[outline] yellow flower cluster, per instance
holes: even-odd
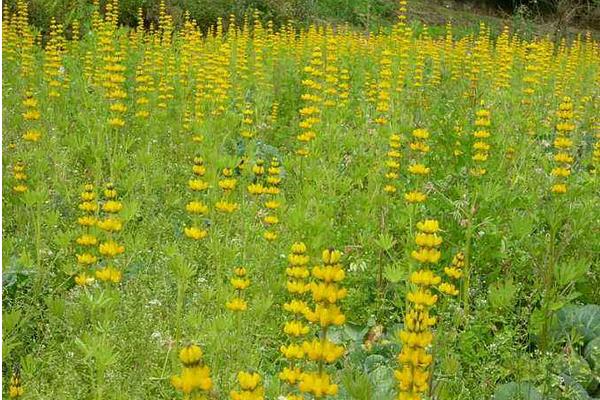
[[[254,111],[250,103],[246,103],[245,107],[242,113],[242,120],[240,134],[244,139],[249,139],[254,138],[256,134],[255,130]]]
[[[522,105],[531,105],[533,102],[533,97],[537,88],[540,83],[540,76],[541,68],[540,64],[542,56],[541,51],[543,51],[540,44],[532,42],[525,45],[525,73],[523,79],[523,94]]]
[[[25,163],[19,159],[13,166],[12,170],[14,179],[15,179],[15,183],[12,189],[14,193],[20,194],[26,192],[28,189],[27,181],[28,177]]]
[[[342,68],[340,72],[338,87],[338,94],[339,100],[338,107],[344,107],[347,105],[350,94],[350,74],[348,69]]]
[[[412,80],[413,86],[418,92],[418,100],[423,101],[424,98],[423,93],[423,79],[425,66],[426,56],[426,51],[425,46],[419,46],[416,50],[415,65]],[[423,33],[425,41],[429,41],[428,27],[425,25],[423,28]]]
[[[487,169],[484,167],[489,157],[490,144],[488,142],[490,135],[489,129],[491,124],[490,111],[483,107],[475,112],[476,119],[474,123],[475,127],[475,131],[473,134],[475,141],[472,145],[472,160],[476,163],[474,167],[470,169],[470,175],[477,177],[481,177],[487,173]]]
[[[389,194],[393,194],[397,192],[398,189],[396,185],[400,175],[399,173],[400,169],[400,159],[403,155],[400,151],[401,147],[401,136],[398,134],[391,134],[389,140],[389,148],[387,153],[386,168],[387,170],[385,174],[386,182],[387,182],[384,187],[384,191]]]
[[[104,95],[108,103],[109,118],[107,122],[109,127],[116,129],[122,129],[126,124],[124,116],[127,110],[124,100],[127,96],[124,86],[126,79],[125,74],[126,68],[123,64],[123,49],[119,49],[119,45],[116,34],[119,15],[119,7],[118,0],[107,1],[105,17],[103,21],[99,21],[99,29],[98,33],[99,41],[99,54],[101,62],[98,65],[94,80],[102,86]]]
[[[229,99],[229,91],[231,87],[231,82],[229,68],[232,55],[230,43],[225,42],[221,44],[216,53],[211,53],[207,64],[205,80],[207,85],[210,89],[207,94],[211,100],[211,115],[216,117],[222,115],[226,110],[225,105]]]
[[[593,168],[592,173],[597,173],[598,170],[600,166],[600,119],[595,121],[595,131],[596,129],[595,137],[595,141],[592,153],[592,164]]]
[[[229,198],[232,194],[237,184],[237,179],[233,177],[233,170],[230,168],[223,168],[222,173],[222,178],[219,180],[218,185],[223,192],[223,199],[215,203],[215,209],[222,213],[232,213],[239,209],[239,205],[237,202],[229,200]]]
[[[66,48],[66,41],[64,37],[64,32],[63,25],[57,23],[54,17],[50,21],[49,38],[45,50],[45,54],[43,70],[45,77],[49,87],[48,95],[51,99],[61,97],[60,89],[68,87],[68,81],[66,78],[65,69],[62,64],[63,53]]]
[[[34,33],[32,28],[29,24],[28,2],[24,0],[17,0],[17,13],[9,19],[14,23],[10,24],[15,27],[15,35],[14,37],[16,46],[20,47],[20,73],[24,82],[31,82],[34,65],[34,45],[37,36]]]
[[[421,188],[427,175],[430,173],[430,168],[425,166],[423,163],[425,156],[430,150],[430,146],[426,143],[430,135],[426,129],[421,128],[413,130],[412,135],[413,138],[409,145],[411,152],[411,163],[408,167],[408,171],[413,178],[413,185],[417,187],[414,190],[406,192],[404,196],[406,203],[421,203],[427,200],[427,195],[423,192]]]
[[[194,157],[192,169],[194,177],[188,181],[188,187],[194,196],[191,201],[186,204],[186,211],[190,216],[192,222],[190,226],[184,228],[184,232],[185,236],[193,240],[200,240],[208,236],[208,231],[202,227],[203,225],[202,218],[208,214],[209,210],[208,206],[202,201],[205,196],[204,194],[209,186],[207,182],[203,180],[203,178],[206,172],[206,168],[204,164],[204,160],[200,157]]]
[[[271,107],[271,112],[269,117],[270,125],[271,128],[274,128],[277,123],[279,114],[279,102],[275,101],[274,101]]]
[[[556,166],[552,169],[551,174],[555,179],[551,188],[551,192],[555,194],[563,194],[567,192],[567,182],[568,178],[571,174],[571,166],[574,162],[574,158],[571,153],[571,149],[573,146],[572,133],[575,129],[575,124],[573,123],[574,113],[572,101],[569,97],[565,97],[560,104],[558,110],[556,111],[557,121],[555,128],[556,134],[553,145],[555,149],[554,160]]]
[[[444,272],[447,277],[452,281],[457,281],[462,278],[463,274],[463,270],[465,263],[465,257],[463,253],[459,251],[454,257],[450,266],[444,268]],[[443,293],[451,296],[455,296],[459,294],[459,292],[455,284],[451,282],[443,282],[438,285],[438,290]]]
[[[265,29],[263,28],[260,15],[258,10],[255,10],[253,14],[253,27],[255,52],[254,53],[254,62],[252,71],[259,87],[266,85],[266,78],[264,68],[265,68],[264,59],[264,53],[266,45]],[[268,29],[271,30],[272,26]]]
[[[25,131],[22,136],[23,141],[31,143],[39,141],[42,135],[41,130],[40,117],[41,119],[41,113],[39,109],[39,102],[34,96],[33,90],[26,90],[25,97],[22,103],[24,110],[22,116],[25,122]]]
[[[509,27],[506,24],[497,40],[496,48],[497,52],[496,64],[495,65],[496,73],[493,74],[494,82],[494,86],[498,89],[506,89],[510,88],[510,71],[513,66],[514,50],[510,43]]]
[[[302,348],[307,359],[317,362],[333,363],[339,359],[344,354],[345,350],[343,346],[337,345],[328,340],[314,339],[311,341],[306,341],[302,343]]]
[[[16,61],[17,51],[17,27],[16,20],[17,16],[10,11],[9,3],[5,3],[3,8],[2,27],[3,38],[2,43],[2,52],[4,59],[10,62]]]
[[[86,184],[83,191],[80,195],[81,201],[78,208],[82,211],[84,215],[78,219],[78,224],[82,227],[82,231],[79,237],[75,241],[81,251],[76,254],[77,262],[81,269],[75,278],[75,283],[80,286],[85,286],[90,284],[95,280],[89,269],[99,260],[95,254],[94,250],[98,244],[98,239],[92,229],[97,223],[97,213],[99,208],[97,200],[97,196],[93,184]]]
[[[390,107],[392,80],[392,60],[391,58],[392,54],[390,50],[384,49],[380,55],[379,64],[379,75],[378,90],[376,106],[376,110],[377,116],[374,122],[379,125],[384,125],[388,123]]]
[[[338,79],[339,68],[337,64],[338,60],[337,55],[337,39],[333,33],[332,27],[330,26],[326,28],[326,48],[325,46],[326,51],[324,71],[324,78],[323,82],[324,86],[322,91],[325,97],[323,104],[325,108],[331,108],[338,105],[339,95],[338,91],[339,77]]]
[[[200,108],[198,108],[197,111],[192,114],[191,112],[186,110],[184,114],[184,121],[182,127],[186,133],[190,136],[192,143],[202,143],[204,140],[204,135],[198,131],[199,122],[203,117],[203,115]]]
[[[239,386],[241,390],[239,391],[231,391],[230,396],[231,400],[264,400],[264,389],[261,384],[261,378],[259,374],[255,372],[250,372],[240,371],[237,376]]]
[[[430,329],[436,322],[436,318],[430,315],[429,310],[437,301],[438,297],[431,292],[431,288],[440,284],[441,278],[428,268],[427,264],[436,264],[442,253],[437,249],[442,244],[442,238],[436,234],[439,230],[439,224],[437,220],[425,220],[417,223],[418,232],[414,240],[419,248],[411,253],[412,257],[424,266],[411,274],[410,280],[414,287],[407,295],[409,306],[405,316],[404,327],[398,334],[403,346],[398,358],[401,368],[395,371],[395,376],[399,383],[399,391],[398,400],[421,400],[428,390],[430,373],[429,367],[433,361],[429,349],[433,339],[433,335]]]
[[[143,60],[136,69],[135,82],[135,88],[134,90],[136,95],[135,106],[135,117],[139,119],[147,119],[150,115],[150,99],[152,98],[155,91],[155,85],[154,78],[150,72],[152,69],[152,57],[144,52]]]
[[[274,157],[270,162],[268,168],[262,159],[257,160],[252,169],[254,176],[253,182],[247,188],[249,194],[263,198],[263,203],[264,209],[259,211],[259,216],[265,228],[263,236],[267,241],[273,241],[277,239],[278,235],[275,228],[279,221],[276,211],[282,203],[275,197],[280,194],[280,190],[279,186],[282,180],[280,162]]]
[[[376,103],[377,87],[377,82],[375,78],[373,78],[369,72],[366,72],[365,75],[366,97],[366,101],[370,104],[374,105],[374,107]]]
[[[21,397],[24,393],[24,389],[23,389],[21,381],[21,377],[18,371],[16,371],[11,375],[9,388],[8,390],[9,398],[17,398]]]
[[[479,87],[479,82],[489,80],[491,64],[491,58],[489,48],[489,28],[484,23],[480,22],[479,31],[475,39],[474,47],[471,52],[467,56],[467,67],[468,71],[467,76],[470,83],[470,92],[468,93],[468,97],[475,98]]]
[[[105,263],[102,268],[96,270],[96,276],[100,281],[114,283],[119,283],[122,278],[122,271],[116,264],[115,258],[124,253],[125,248],[117,242],[117,236],[122,228],[122,221],[117,215],[123,208],[122,203],[117,199],[118,195],[117,191],[112,183],[107,183],[103,193],[105,200],[102,209],[104,216],[101,220],[97,222],[97,226],[104,231],[105,236],[105,240],[99,244],[99,252],[104,258]]]
[[[290,294],[291,299],[283,305],[285,311],[291,314],[291,318],[284,325],[284,333],[290,337],[290,343],[287,345],[281,345],[280,350],[284,357],[289,360],[289,367],[285,367],[279,375],[279,379],[292,386],[297,384],[302,374],[302,370],[295,365],[295,361],[303,359],[304,355],[304,351],[301,344],[295,340],[309,333],[309,328],[303,321],[303,317],[309,310],[307,302],[303,299],[303,295],[308,289],[308,285],[305,280],[309,277],[309,271],[307,267],[310,260],[307,254],[307,248],[305,244],[301,242],[295,242],[291,248],[291,252],[288,256],[288,267],[286,268],[287,282],[287,289]]]
[[[441,43],[430,39],[427,43],[427,52],[431,59],[431,71],[428,82],[427,81],[428,86],[439,86],[442,81],[442,74],[441,67],[442,69],[441,54],[442,52],[441,47]]]
[[[190,344],[182,349],[179,354],[179,359],[183,365],[183,369],[181,375],[175,375],[171,377],[171,383],[174,388],[182,392],[186,397],[194,394],[194,398],[203,398],[202,396],[212,389],[212,380],[210,376],[210,370],[207,365],[203,365],[202,358],[203,354],[201,348],[194,344]]]
[[[305,89],[300,98],[304,101],[304,107],[300,109],[300,119],[299,126],[302,132],[297,135],[297,140],[301,143],[301,147],[296,151],[297,155],[304,157],[309,155],[308,143],[316,138],[315,127],[320,121],[321,108],[320,107],[323,100],[320,93],[323,89],[323,55],[320,47],[315,47],[312,52],[309,65],[304,68],[304,71],[307,75],[306,79],[302,80],[302,84]]]
[[[266,176],[266,185],[263,192],[265,196],[263,198],[264,202],[263,204],[266,211],[262,219],[265,229],[263,236],[267,241],[273,241],[278,238],[278,234],[275,229],[279,222],[277,211],[281,207],[281,202],[278,195],[279,195],[281,190],[279,186],[282,180],[281,175],[281,166],[279,161],[274,157],[270,162]]]
[[[317,398],[336,395],[339,387],[332,382],[330,377],[323,367],[323,363],[333,363],[343,355],[345,351],[343,347],[335,344],[328,338],[328,328],[333,325],[344,325],[345,317],[336,303],[346,296],[346,290],[338,286],[345,276],[341,261],[341,252],[330,248],[322,251],[322,260],[323,264],[313,267],[311,274],[315,281],[310,284],[310,288],[315,308],[306,310],[304,315],[307,320],[320,327],[319,339],[303,342],[302,350],[308,360],[318,363],[318,372],[306,372],[301,375],[298,387],[301,392],[311,394]]]
[[[247,277],[247,272],[245,267],[238,267],[234,269],[234,275],[229,282],[234,289],[236,293],[235,297],[226,303],[226,307],[230,310],[235,312],[240,311],[245,311],[247,308],[247,302],[243,298],[243,291],[249,287],[250,281]]]
[[[298,385],[301,392],[305,393],[309,393],[318,398],[326,396],[335,396],[338,392],[338,385],[333,383],[330,376],[325,372],[311,372],[302,374],[301,380]]]
[[[401,93],[404,89],[406,76],[409,65],[409,50],[412,33],[406,22],[407,22],[407,0],[399,0],[398,17],[398,22],[393,29],[393,33],[397,46],[395,53],[399,55],[399,64],[397,69],[395,78],[396,86],[396,92]]]

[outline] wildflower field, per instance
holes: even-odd
[[[597,171],[600,161],[600,43],[589,33],[555,42],[545,37],[524,38],[507,28],[495,34],[483,23],[472,35],[455,34],[452,25],[428,27],[407,18],[407,1],[397,3],[397,22],[386,31],[366,33],[345,25],[273,24],[256,11],[239,20],[225,15],[206,31],[186,15],[178,27],[162,2],[157,22],[120,27],[118,0],[96,3],[91,20],[64,26],[57,20],[43,34],[29,23],[26,1],[5,2],[2,23],[2,231],[2,396],[27,399],[287,399],[431,400],[528,399],[572,400],[600,398],[600,188]]]

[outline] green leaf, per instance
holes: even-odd
[[[375,242],[381,249],[385,251],[389,251],[394,246],[395,242],[395,241],[392,235],[381,233],[377,239],[376,238]]]
[[[568,260],[562,263],[557,263],[554,268],[553,274],[556,281],[559,286],[562,287],[566,286],[571,283],[577,282],[584,278],[587,273],[589,269],[589,262],[584,259],[577,259],[575,260]]]
[[[537,388],[532,384],[528,382],[511,382],[498,386],[494,395],[493,400],[542,400],[543,398],[541,394]]]
[[[600,336],[594,339],[587,344],[584,350],[584,355],[589,364],[592,368],[595,373],[598,374],[600,373]]]
[[[569,377],[576,383],[590,392],[594,391],[598,385],[598,382],[589,365],[585,359],[577,353],[574,352],[567,356],[562,356],[557,360],[556,365],[557,372],[561,374]]]
[[[497,282],[490,287],[488,295],[488,299],[492,308],[498,310],[502,310],[511,307],[515,299],[518,289],[517,287],[510,278],[503,282]]]
[[[403,281],[407,278],[408,273],[408,269],[405,265],[398,263],[386,265],[383,272],[385,279],[392,283],[397,283]]]
[[[383,365],[378,367],[369,374],[369,377],[372,383],[375,388],[375,392],[373,398],[382,400],[387,399],[391,399],[393,396],[395,383],[393,369],[387,366]]]
[[[379,354],[372,354],[365,358],[364,363],[364,368],[367,373],[369,373],[381,366],[384,366],[386,362],[386,358],[383,356]]]
[[[571,400],[590,400],[591,398],[585,388],[579,383],[575,379],[568,375],[560,374],[564,382],[564,386],[562,389],[562,397]]]
[[[344,372],[342,376],[341,382],[344,389],[347,394],[349,399],[360,400],[369,400],[373,398],[373,387],[369,378],[364,373],[355,371],[348,372]]]
[[[343,326],[345,334],[351,339],[356,342],[362,342],[363,339],[367,333],[369,329],[368,327],[363,327],[363,326],[347,323]]]
[[[583,337],[586,343],[592,340],[600,335],[600,305],[589,304],[583,306],[569,305],[564,307],[557,312],[557,320],[553,328],[555,337],[562,337],[576,333]]]

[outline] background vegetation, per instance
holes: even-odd
[[[473,33],[479,21],[483,20],[494,25],[497,34],[506,21],[521,28],[526,24],[531,32],[545,33],[557,31],[561,34],[567,31],[568,27],[580,29],[600,29],[600,0],[485,0],[475,1],[453,0],[417,0],[411,2],[410,19],[431,24],[443,24],[448,21],[453,21],[457,27],[462,27]],[[232,14],[241,20],[245,13],[259,10],[264,21],[272,20],[277,26],[290,20],[305,26],[311,23],[347,23],[359,28],[378,29],[387,27],[396,22],[398,2],[391,0],[187,0],[171,0],[166,2],[168,11],[172,14],[176,25],[180,25],[186,9],[204,31],[220,17],[226,17]],[[32,24],[47,33],[51,16],[68,26],[77,18],[84,24],[89,23],[93,8],[90,0],[29,0]],[[159,0],[123,0],[121,4],[120,22],[131,27],[137,24],[138,9],[142,8],[146,26],[158,22]]]

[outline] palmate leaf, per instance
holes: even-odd
[[[389,264],[384,267],[384,276],[389,282],[393,283],[397,283],[401,281],[406,279],[408,274],[408,270],[407,266],[399,263],[395,263],[393,264]]]
[[[518,287],[513,283],[512,279],[508,279],[503,282],[498,282],[490,286],[488,295],[488,299],[492,308],[498,310],[505,309],[511,306],[513,303],[518,290]]]
[[[572,259],[574,260],[569,260],[562,263],[556,264],[554,269],[553,274],[558,284],[562,287],[574,282],[577,282],[584,278],[589,269],[589,262],[584,259]]]

